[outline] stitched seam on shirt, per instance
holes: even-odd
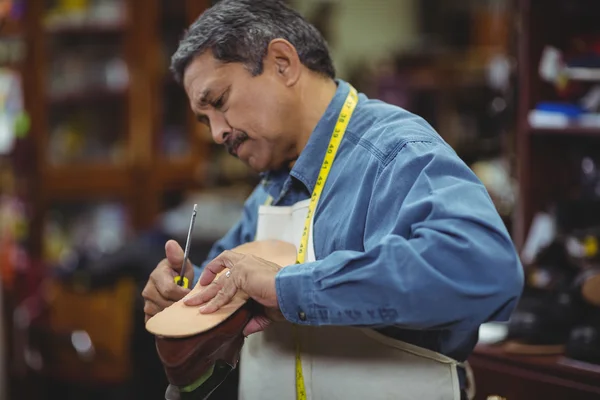
[[[365,149],[372,155],[377,158],[379,162],[384,162],[385,158],[385,154],[375,146],[375,145],[368,141],[349,131],[347,131],[346,134],[349,141],[355,145],[361,146]]]
[[[436,143],[437,141],[418,140],[410,139],[405,140],[401,141],[396,145],[388,158],[387,158],[385,163],[381,163],[378,168],[377,174],[374,181],[374,188],[377,187],[378,182],[383,172],[386,168],[397,156],[406,145],[413,143]],[[372,202],[371,204],[372,195],[367,208],[367,216],[371,213]],[[363,245],[365,239],[363,237]]]
[[[443,144],[442,142],[434,137],[432,137],[428,134],[429,138],[425,139],[421,134],[409,136],[398,142],[387,155],[371,142],[357,135],[351,131],[347,131],[346,136],[351,143],[362,147],[375,157],[382,163],[384,168],[392,161],[406,144],[411,143],[433,143]],[[424,131],[423,133],[428,133]]]
[[[413,138],[406,138],[398,143],[390,152],[387,157],[382,163],[381,170],[382,171],[393,161],[395,160],[398,155],[407,144],[416,143],[427,143],[434,144],[438,142],[434,140],[425,140],[422,138],[415,139]],[[376,177],[379,178],[379,175]]]

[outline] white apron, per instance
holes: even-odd
[[[239,400],[294,400],[296,396],[294,331],[299,332],[304,380],[308,400],[368,400],[460,400],[460,391],[457,370],[458,362],[438,353],[387,337],[372,330],[352,327],[316,327],[296,326],[295,330],[290,322],[273,323],[263,332],[252,334],[246,339],[241,353],[239,395]],[[290,207],[272,206],[260,206],[256,240],[279,239],[298,246],[308,210],[309,199]],[[307,263],[315,260],[311,222],[308,244]]]

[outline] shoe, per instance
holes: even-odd
[[[576,265],[571,262],[571,258],[563,242],[559,240],[555,240],[545,248],[541,250],[532,264],[528,266],[526,271],[527,285],[521,298],[509,321],[507,339],[523,345],[555,346],[565,344],[574,325],[582,320],[582,303],[579,295],[573,291],[573,282],[579,271]],[[552,353],[557,349],[551,348]]]
[[[581,321],[583,310],[582,305],[577,296],[567,289],[554,292],[547,292],[530,290],[522,299],[513,313],[509,322],[507,339],[530,345],[563,345],[568,339],[574,325]]]
[[[565,349],[565,355],[572,359],[600,365],[600,308],[592,310],[583,323],[577,324],[571,331]]]

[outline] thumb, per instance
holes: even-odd
[[[180,271],[184,256],[184,252],[180,245],[174,240],[168,240],[165,246],[166,256],[171,268],[177,271]]]
[[[168,240],[165,246],[166,257],[171,268],[175,271],[179,273],[181,269],[184,257],[184,251],[180,245],[174,240]],[[191,281],[194,275],[194,271],[190,261],[188,260],[186,264],[185,276]]]

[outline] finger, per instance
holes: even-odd
[[[272,322],[267,316],[263,315],[258,315],[250,320],[246,325],[243,330],[243,335],[247,337],[252,334],[265,330]]]
[[[172,272],[173,272],[169,267],[163,268],[155,274],[150,276],[153,282],[161,297],[167,300],[173,301],[177,301],[181,299],[191,291],[188,289],[181,287],[174,282]]]
[[[146,286],[142,292],[142,297],[146,300],[144,301],[149,301],[155,304],[163,309],[173,304],[173,301],[163,298],[156,287],[151,280]]]
[[[157,304],[150,301],[146,301],[144,304],[144,308],[143,309],[145,314],[151,317],[161,311],[161,309]]]
[[[225,284],[208,303],[200,308],[200,312],[206,314],[212,313],[216,311],[225,305],[229,303],[236,293],[237,292],[237,288],[233,282],[233,280],[229,278],[225,278],[226,282]]]
[[[146,316],[146,321],[150,318],[165,309],[163,308],[165,307],[161,307],[155,303],[151,301],[146,301],[144,305],[144,312]]]
[[[184,304],[190,306],[197,306],[205,303],[209,301],[214,298],[217,294],[223,287],[222,279],[218,279],[214,281],[213,280],[212,284],[194,294],[190,296],[184,300]]]
[[[242,259],[244,255],[230,251],[225,251],[218,256],[207,264],[204,269],[200,278],[200,285],[205,286],[212,282],[216,276],[226,268],[232,269],[234,265]]]

